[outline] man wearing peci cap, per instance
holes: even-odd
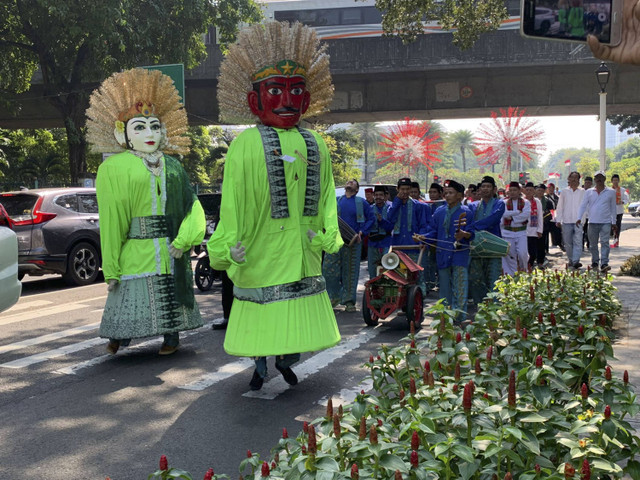
[[[495,179],[490,176],[484,176],[481,181],[478,188],[479,200],[469,206],[472,212],[473,221],[472,228],[474,232],[483,230],[501,237],[500,225],[506,204],[498,198],[496,194],[497,189]],[[470,295],[477,306],[493,288],[501,273],[502,265],[501,258],[486,258],[472,257],[470,263],[469,274],[470,286]]]
[[[501,223],[501,231],[502,237],[510,243],[510,247],[508,255],[502,258],[502,265],[504,274],[510,275],[514,275],[516,271],[521,271],[526,270],[528,262],[527,237],[526,231],[531,209],[530,202],[522,197],[521,192],[521,185],[516,181],[512,181],[509,185],[507,196],[503,201],[506,204]]]
[[[535,196],[535,187],[533,182],[527,182],[524,187],[525,193],[525,197],[530,203],[531,207],[531,211],[527,227],[527,243],[529,259],[528,262],[528,266],[531,270],[533,268],[538,256],[539,244],[543,242],[542,236],[543,230],[543,210],[541,201]],[[539,263],[538,266],[541,267],[543,263]]]
[[[373,205],[374,201],[374,188],[368,187],[369,188],[365,188],[365,198],[369,205]]]
[[[597,269],[600,261],[601,270],[604,274],[610,270],[609,261],[609,254],[610,250],[609,239],[612,229],[615,234],[616,226],[616,197],[615,192],[612,188],[606,187],[605,182],[606,177],[604,171],[599,171],[594,174],[595,187],[587,191],[579,207],[578,218],[575,225],[580,226],[582,217],[586,213],[589,218],[589,226],[588,231],[590,247],[590,251],[592,256],[592,268]],[[601,250],[601,257],[599,256],[598,247],[598,241],[600,242]]]
[[[436,259],[440,282],[439,296],[450,308],[458,311],[455,321],[460,322],[466,317],[469,282],[469,271],[470,251],[469,242],[474,238],[473,214],[469,207],[462,205],[462,201],[464,194],[464,186],[454,180],[446,180],[444,186],[444,195],[447,205],[438,209],[430,221],[427,227],[420,232],[421,236],[429,243],[436,242]]]
[[[369,279],[374,278],[377,273],[377,268],[380,264],[382,256],[388,251],[392,238],[391,236],[394,225],[388,219],[388,212],[390,207],[390,203],[385,201],[385,195],[387,187],[380,185],[376,185],[374,189],[374,205],[372,205],[372,209],[375,219],[373,226],[369,234],[368,263]]]

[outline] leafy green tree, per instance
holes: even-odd
[[[358,136],[362,142],[364,150],[364,169],[363,176],[364,182],[368,182],[371,173],[370,162],[375,162],[375,157],[370,161],[371,154],[379,150],[378,143],[381,139],[381,132],[382,130],[376,123],[364,122],[354,124],[348,128],[348,131]]]
[[[613,125],[618,126],[618,131],[625,132],[631,134],[640,134],[640,115],[610,115],[612,116],[607,116],[607,120]]]
[[[356,166],[356,161],[362,157],[363,151],[362,141],[353,133],[341,128],[337,129],[330,129],[325,125],[315,125],[314,128],[322,137],[327,145],[331,157],[334,180],[336,186],[341,186],[349,179],[356,178],[360,178],[362,172]]]
[[[466,152],[473,152],[474,138],[473,133],[467,130],[459,130],[454,132],[453,132],[447,136],[446,140],[453,149],[459,150],[462,161],[462,171],[467,172]]]
[[[386,35],[397,35],[406,43],[414,41],[418,35],[424,33],[425,26],[431,21],[438,21],[444,29],[453,30],[453,43],[461,49],[471,48],[482,33],[494,31],[498,29],[502,21],[508,17],[504,0],[376,0],[376,8],[383,13],[382,27]]]
[[[209,191],[215,190],[222,180],[223,158],[229,148],[224,138],[225,133],[221,127],[211,127],[199,126],[190,128],[188,134],[192,141],[189,154],[182,158],[182,163],[190,178],[193,184],[198,185],[198,190]]]
[[[640,157],[634,157],[632,158],[624,158],[618,162],[612,163],[610,170],[607,171],[607,178],[610,179],[612,175],[616,173],[620,175],[621,181],[621,185],[630,190],[629,191],[631,201],[636,200],[640,198]]]
[[[613,157],[612,161],[615,162],[619,161],[624,158],[635,157],[640,157],[640,138],[635,137],[631,138],[617,146],[613,150]]]
[[[594,173],[600,169],[599,160],[598,156],[583,156],[581,160],[576,163],[572,170],[578,171],[581,175],[581,177],[589,176],[593,177]]]
[[[0,70],[0,93],[25,90],[25,81],[30,81],[33,72],[37,66],[42,76],[43,94],[52,106],[61,114],[67,134],[71,182],[77,182],[80,173],[86,170],[85,112],[91,89],[86,88],[87,83],[101,81],[113,72],[139,65],[171,63],[184,63],[187,68],[192,68],[205,58],[206,52],[203,36],[211,26],[216,25],[223,40],[232,38],[240,21],[254,21],[260,18],[260,11],[252,0],[163,0],[145,1],[123,0],[103,0],[89,4],[72,0],[5,0],[0,7],[0,50],[3,60]]]

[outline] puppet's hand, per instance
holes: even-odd
[[[109,279],[107,282],[108,286],[107,287],[108,292],[110,292],[114,291],[117,286],[118,286],[119,282],[117,279]]]
[[[243,263],[245,260],[245,247],[243,246],[242,245],[240,241],[238,241],[235,247],[230,247],[230,254],[233,260],[237,263]]]
[[[317,236],[317,233],[311,229],[308,229],[307,232],[306,232],[310,242],[314,240],[312,239]]]
[[[171,244],[170,243],[169,250],[169,255],[175,259],[180,259],[182,256],[184,252],[180,249],[178,249]]]

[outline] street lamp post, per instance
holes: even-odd
[[[600,99],[600,109],[599,113],[600,119],[600,159],[599,157],[600,170],[605,171],[606,167],[606,87],[610,77],[611,72],[605,63],[603,61],[596,70],[596,76],[600,89],[599,97]]]

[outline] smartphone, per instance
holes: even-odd
[[[601,43],[614,46],[621,42],[622,16],[622,8],[623,0],[521,0],[521,34],[525,37],[553,40],[576,42],[585,42],[588,34],[595,35]]]

